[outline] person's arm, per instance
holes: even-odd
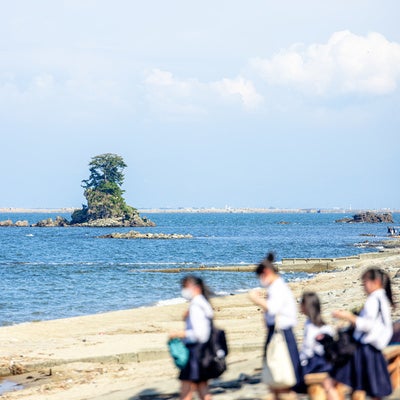
[[[347,321],[355,325],[356,329],[363,332],[368,332],[372,329],[376,321],[376,317],[378,313],[378,302],[373,300],[372,298],[368,298],[363,308],[363,316],[358,316],[349,311],[341,310],[337,310],[333,312],[333,317],[341,319]]]
[[[251,301],[255,304],[261,307],[264,311],[268,311],[267,300],[266,302],[265,294],[264,292],[257,289],[253,289],[255,290],[251,290],[248,295]]]
[[[333,317],[350,322],[350,323],[354,324],[356,323],[356,319],[357,317],[352,312],[345,310],[336,310],[334,311],[333,312]]]

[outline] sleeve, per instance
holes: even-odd
[[[204,312],[200,306],[196,304],[191,306],[189,315],[190,321],[190,328],[185,330],[185,338],[188,343],[205,342],[209,333],[209,328],[207,325],[207,319],[204,314]]]
[[[313,355],[313,348],[314,338],[311,331],[310,330],[310,325],[306,323],[305,327],[304,328],[304,335],[302,344],[300,352],[300,358],[302,361],[311,358]]]
[[[364,306],[362,314],[356,318],[356,329],[362,332],[368,332],[372,330],[374,325],[376,321],[376,316],[378,315],[378,311],[379,307],[378,302],[376,299],[369,297]]]
[[[286,301],[291,295],[291,294],[287,292],[291,290],[285,285],[280,285],[279,287],[275,287],[272,293],[268,297],[266,302],[267,310],[269,314],[274,316],[281,312],[284,308]]]
[[[304,334],[303,343],[301,347],[300,354],[300,358],[302,361],[310,358],[314,355],[315,339],[318,330],[313,326],[315,325],[307,324],[306,324],[304,328]]]

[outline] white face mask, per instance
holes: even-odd
[[[192,289],[186,288],[182,288],[181,292],[181,296],[185,299],[187,300],[191,300],[193,298],[193,294],[191,290]]]
[[[268,288],[269,284],[269,283],[261,279],[258,281],[260,281],[260,285],[265,288]]]

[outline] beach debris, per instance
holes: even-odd
[[[11,360],[9,365],[9,369],[12,375],[20,375],[26,372],[26,369],[21,364],[17,363],[13,360]]]

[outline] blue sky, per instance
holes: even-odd
[[[84,200],[80,181],[88,177],[88,164],[93,156],[108,152],[120,154],[128,165],[124,187],[127,203],[137,207],[300,207],[399,208],[400,134],[400,31],[398,20],[400,5],[398,1],[212,1],[167,1],[17,0],[3,5],[0,17],[0,123],[2,187],[0,207],[79,207]]]

